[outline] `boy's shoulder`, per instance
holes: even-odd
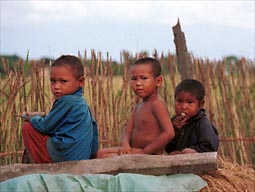
[[[170,114],[169,113],[167,104],[163,98],[161,97],[159,97],[153,101],[151,105],[151,109],[153,114],[158,117],[166,117],[166,116],[170,118]]]
[[[58,99],[58,101],[57,99],[55,103],[62,103],[68,105],[78,104],[78,103],[82,104],[86,104],[86,103],[85,99],[81,96],[71,94],[69,95],[65,95]]]
[[[202,128],[206,127],[204,128],[208,127],[206,128],[212,128],[218,135],[218,130],[217,129],[210,119],[209,119],[207,115],[205,115],[201,117],[200,122],[200,127]]]
[[[189,118],[188,123],[194,123],[192,122],[196,123],[200,123],[203,122],[207,124],[210,123],[210,122],[207,115],[205,111],[205,109],[201,109],[197,114],[190,119]]]
[[[158,96],[152,103],[153,107],[160,107],[161,106],[166,107],[167,105],[166,101],[160,96]]]
[[[197,126],[201,129],[206,130],[207,128],[211,129],[211,128],[217,133],[218,133],[217,128],[215,126],[210,120],[204,109],[200,111],[196,119],[195,118],[195,122],[200,126]]]
[[[139,102],[136,104],[136,108],[139,108],[144,106],[148,106],[148,105],[152,107],[152,109],[155,108],[157,108],[161,106],[167,107],[167,104],[164,99],[160,96],[152,100],[144,102],[143,101]]]

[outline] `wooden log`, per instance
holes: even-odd
[[[0,166],[0,181],[4,181],[16,177],[29,174],[66,174],[79,175],[91,173],[92,174],[111,174],[115,175],[119,173],[134,173],[148,175],[166,175],[180,173],[196,173],[203,172],[212,171],[217,169],[217,152],[212,152],[208,153],[204,153],[186,154],[170,156],[171,155],[144,155],[140,154],[134,155],[123,155],[110,158],[100,159],[96,159],[76,161],[62,162],[58,163],[40,164],[16,164]]]
[[[177,60],[180,67],[180,71],[181,77],[182,80],[193,77],[192,76],[191,59],[187,49],[185,36],[184,32],[181,31],[181,26],[178,18],[178,21],[176,25],[172,27],[173,32],[174,36],[174,41],[176,49]]]

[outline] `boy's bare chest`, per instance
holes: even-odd
[[[144,104],[137,108],[135,115],[135,124],[140,127],[141,126],[146,126],[150,125],[148,126],[153,126],[152,124],[158,123],[157,122],[155,115],[153,113],[152,105],[148,104]]]

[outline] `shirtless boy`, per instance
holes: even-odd
[[[136,105],[134,110],[123,134],[122,139],[122,147],[108,148],[97,151],[97,158],[101,158],[108,157],[116,155],[125,154],[162,154],[166,145],[174,136],[174,130],[171,121],[167,105],[163,99],[158,92],[159,87],[162,85],[163,79],[161,72],[161,67],[159,62],[155,59],[148,57],[136,60],[131,70],[131,86],[135,94],[141,98],[141,102]]]

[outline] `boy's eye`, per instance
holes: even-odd
[[[50,79],[51,84],[52,83],[56,82],[56,80],[52,79]]]
[[[180,103],[184,101],[181,99],[175,99],[177,100],[175,101]]]
[[[62,84],[63,83],[67,82],[67,80],[61,80]]]
[[[137,78],[136,77],[132,77],[131,80],[137,80]]]
[[[141,79],[145,80],[149,78],[146,77],[142,77]]]
[[[189,105],[190,104],[194,103],[194,101],[192,100],[188,100]]]

